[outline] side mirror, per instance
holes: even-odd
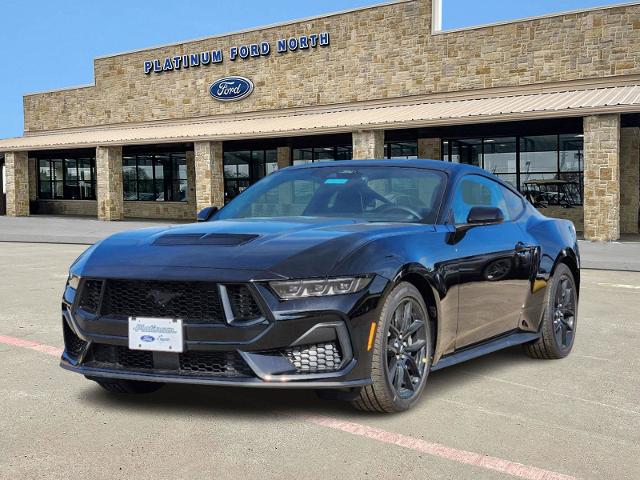
[[[504,222],[504,214],[500,208],[493,207],[475,206],[470,211],[467,220],[467,224],[472,225],[479,225],[498,224]]]
[[[204,208],[198,212],[197,217],[197,221],[200,222],[206,222],[210,220],[219,210],[219,208],[215,206],[210,206]]]

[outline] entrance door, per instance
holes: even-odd
[[[5,163],[4,158],[0,156],[0,215],[6,215],[6,184]]]

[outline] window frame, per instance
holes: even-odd
[[[44,156],[38,155],[33,157],[36,163],[37,181],[37,197],[38,201],[93,201],[97,200],[96,181],[96,165],[95,156],[85,154],[76,156],[67,154]],[[89,181],[81,179],[80,171],[85,168],[80,166],[81,161],[89,160],[89,171],[91,177]],[[46,162],[49,173],[48,181],[41,178],[41,162]],[[75,162],[75,179],[68,179],[68,168],[74,168],[66,165],[72,161]],[[85,197],[83,188],[80,186],[87,183],[91,186],[92,196]],[[67,193],[68,189],[73,187],[77,188],[79,198],[72,198]],[[57,164],[61,166],[62,178],[58,179],[54,174]],[[49,198],[43,197],[43,184],[48,184],[50,190],[48,191]],[[56,184],[61,185],[62,192],[62,196],[54,196],[54,192],[58,191]]]
[[[252,185],[269,175],[278,171],[277,154],[277,148],[237,148],[223,151],[223,172],[224,202],[226,203],[230,201]],[[248,153],[248,176],[244,177],[230,177],[226,175],[225,154],[244,152]],[[229,197],[229,185],[236,187],[238,193],[232,197]],[[275,163],[276,168],[273,172],[267,173],[267,165],[271,163]],[[268,152],[275,152],[275,162],[269,162],[268,161]],[[261,158],[256,162],[255,154],[261,152]],[[240,191],[241,186],[245,187]]]
[[[135,180],[123,178],[123,200],[126,202],[158,202],[184,204],[189,202],[189,186],[187,156],[187,152],[143,152],[127,153],[123,154],[123,162],[122,169],[124,178],[124,171],[125,167],[133,167],[135,174]],[[151,166],[152,178],[144,180],[140,180],[140,160],[142,157],[151,159]],[[140,182],[151,182],[153,189],[154,200],[140,199],[140,191]],[[167,196],[174,197],[174,187],[181,184],[186,181],[185,199],[166,199]],[[128,198],[124,195],[126,191],[124,185],[130,182],[135,183],[135,194],[136,198]],[[168,157],[171,164],[169,170],[170,174],[167,178],[164,166],[158,157]],[[179,173],[179,169],[174,168],[181,165],[177,162],[184,157],[185,173],[185,179]],[[124,165],[125,158],[127,159],[131,158],[135,158],[135,165]],[[157,178],[156,172],[159,167],[163,172],[162,178]],[[164,193],[165,198],[158,200],[158,194]],[[160,181],[163,187],[161,192],[158,186]],[[174,172],[178,172],[178,177],[174,176]],[[172,187],[167,190],[167,186]]]

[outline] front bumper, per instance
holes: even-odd
[[[370,326],[378,317],[379,300],[389,281],[377,276],[366,290],[357,294],[282,302],[263,285],[250,284],[250,288],[265,316],[262,321],[244,325],[186,325],[185,330],[185,348],[183,354],[147,352],[140,357],[139,351],[128,350],[127,319],[90,315],[78,307],[78,299],[66,294],[62,306],[66,347],[61,360],[61,367],[93,379],[119,379],[157,382],[276,388],[351,388],[370,384],[371,353],[367,348]],[[309,362],[316,366],[318,362],[326,368],[309,368]],[[132,361],[121,361],[131,355],[136,355]]]

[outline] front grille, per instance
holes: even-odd
[[[251,377],[255,375],[237,352],[183,352],[178,356],[179,366],[175,373],[183,375],[213,376],[220,377]],[[131,350],[127,347],[101,344],[94,344],[92,348],[92,357],[87,366],[101,368],[153,371],[155,367],[152,352],[147,351]],[[167,370],[165,365],[162,370]]]
[[[299,373],[321,373],[335,371],[339,370],[342,362],[342,356],[338,345],[334,342],[287,348],[283,352],[284,356],[294,365]]]
[[[178,318],[190,323],[224,323],[224,315],[216,283],[200,282],[168,282],[124,280],[108,280],[100,314],[120,316]]]
[[[248,287],[241,285],[232,285],[227,287],[227,292],[235,320],[253,320],[261,317],[262,313]]]
[[[90,313],[97,313],[100,304],[100,300],[103,283],[103,281],[97,280],[86,280],[82,287],[82,292],[78,307]]]
[[[252,372],[242,358],[236,352],[187,352],[180,355],[180,367],[181,373],[208,374],[217,376],[236,377],[251,376]]]
[[[64,339],[65,349],[67,353],[71,358],[76,359],[78,358],[84,349],[87,343],[76,335],[65,321],[63,324],[63,335]]]
[[[126,347],[100,344],[93,345],[93,360],[101,364],[109,364],[115,368],[122,368],[139,370],[140,369],[153,369],[153,352],[145,351],[132,350]]]

